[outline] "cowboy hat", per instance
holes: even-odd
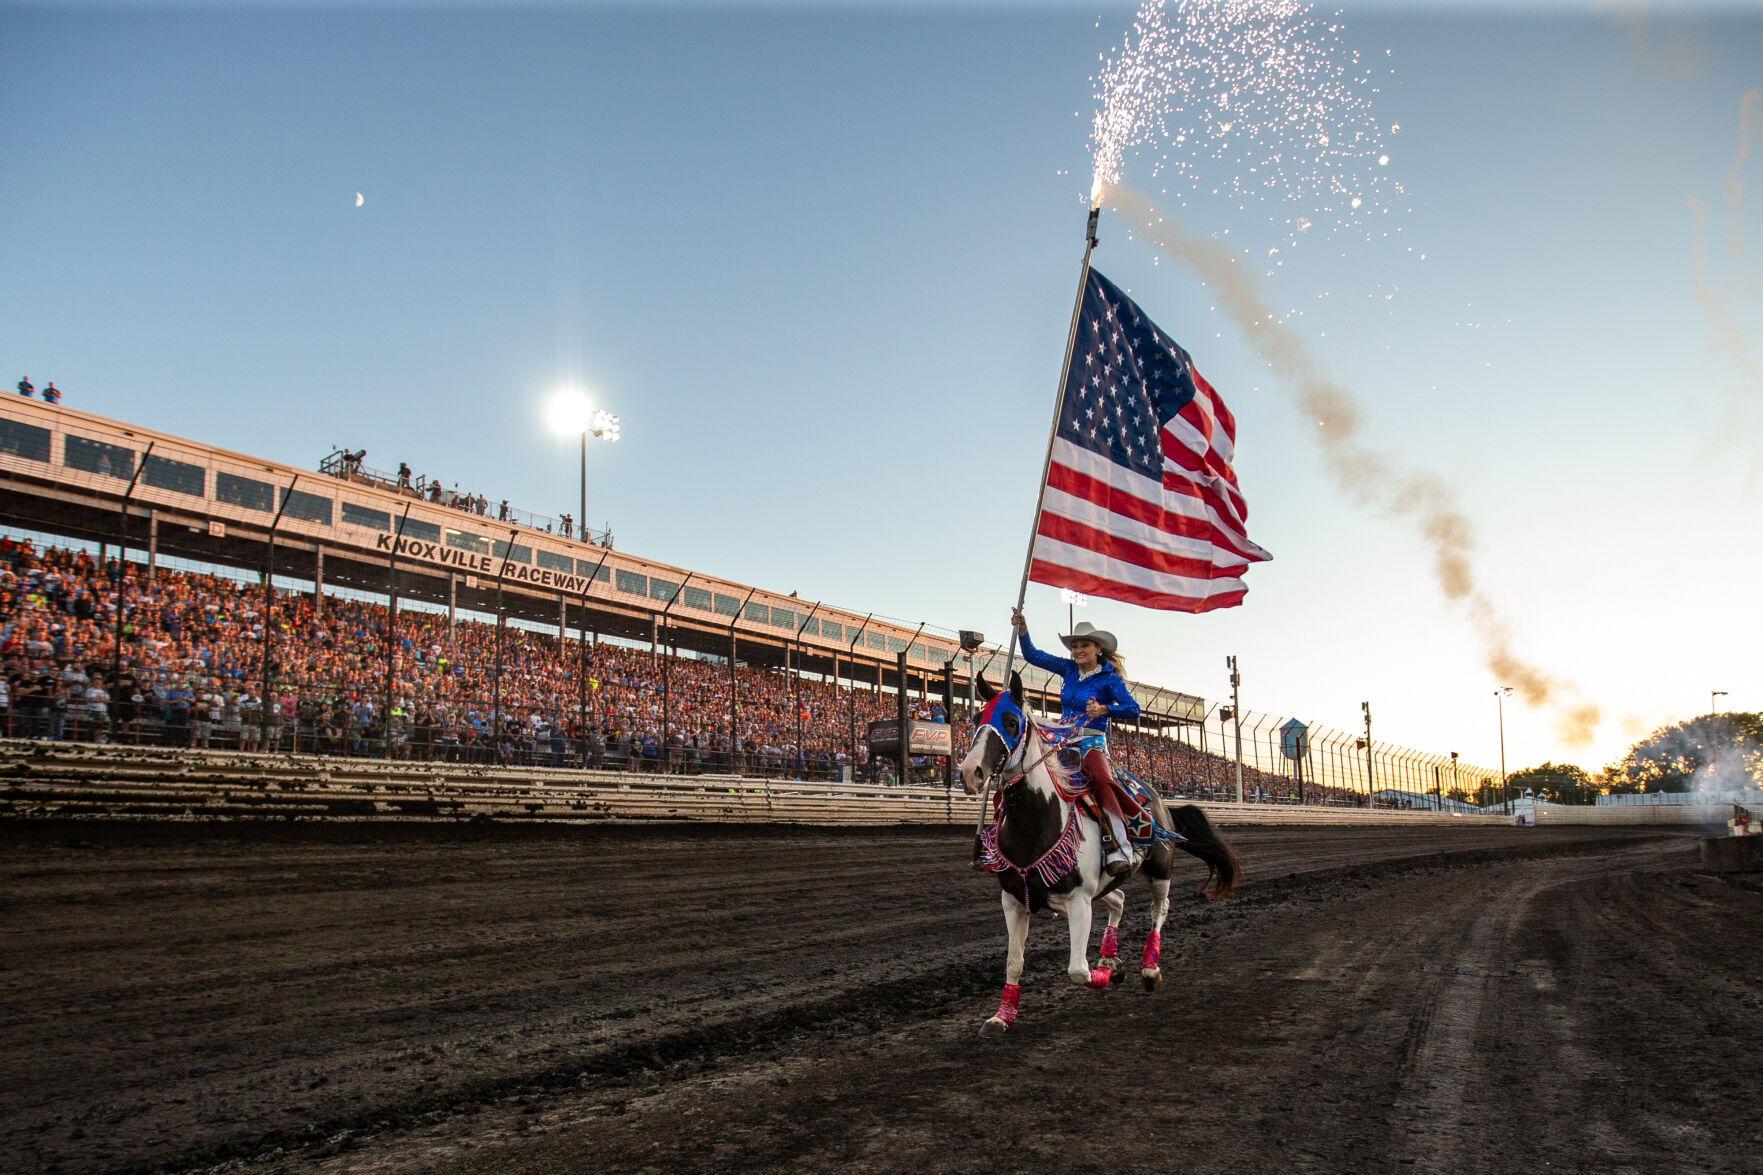
[[[1077,624],[1069,636],[1062,635],[1060,639],[1069,650],[1075,640],[1088,640],[1110,652],[1117,652],[1117,639],[1113,633],[1098,629],[1086,621]]]

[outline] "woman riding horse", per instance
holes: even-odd
[[[1064,748],[1077,754],[1084,774],[1108,819],[1099,825],[1106,872],[1113,877],[1132,871],[1132,860],[1126,825],[1127,814],[1138,815],[1142,807],[1114,781],[1108,757],[1106,731],[1110,719],[1134,720],[1141,712],[1120,671],[1122,663],[1115,635],[1085,622],[1077,624],[1071,635],[1059,637],[1073,655],[1068,660],[1037,649],[1029,638],[1028,627],[1019,609],[1012,612],[1012,622],[1021,644],[1024,658],[1029,664],[1061,676],[1062,722],[1084,722],[1084,728]]]

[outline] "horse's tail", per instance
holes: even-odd
[[[1211,900],[1227,898],[1233,893],[1242,870],[1232,848],[1219,837],[1214,827],[1200,807],[1190,804],[1174,808],[1171,813],[1175,829],[1184,839],[1176,842],[1179,847],[1207,864],[1209,871],[1207,881],[1196,891]]]

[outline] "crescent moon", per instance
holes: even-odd
[[[361,207],[364,205],[364,198],[361,192],[357,192],[355,195],[355,207]]]

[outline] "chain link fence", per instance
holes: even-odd
[[[273,591],[237,568],[162,559],[151,573],[138,557],[101,559],[94,545],[13,532],[0,563],[6,696],[0,700],[0,734],[10,737],[532,767],[901,783],[896,759],[871,757],[868,725],[899,715],[899,667],[884,664],[807,667],[783,648],[782,664],[611,638],[526,619],[401,602],[389,631],[385,597],[275,577]],[[1110,746],[1118,765],[1170,795],[1217,801],[1471,809],[1452,797],[1497,777],[1447,756],[1376,743],[1359,736],[1246,711],[1239,723],[1198,698],[1139,684],[1140,721],[1114,724]],[[958,758],[972,742],[965,686],[943,690],[966,665],[909,667],[904,677],[908,716],[950,723]],[[1057,716],[1056,681],[1028,671],[1030,707]],[[908,782],[947,777],[943,756],[913,758]],[[973,664],[1002,672],[1001,653],[983,649]]]

